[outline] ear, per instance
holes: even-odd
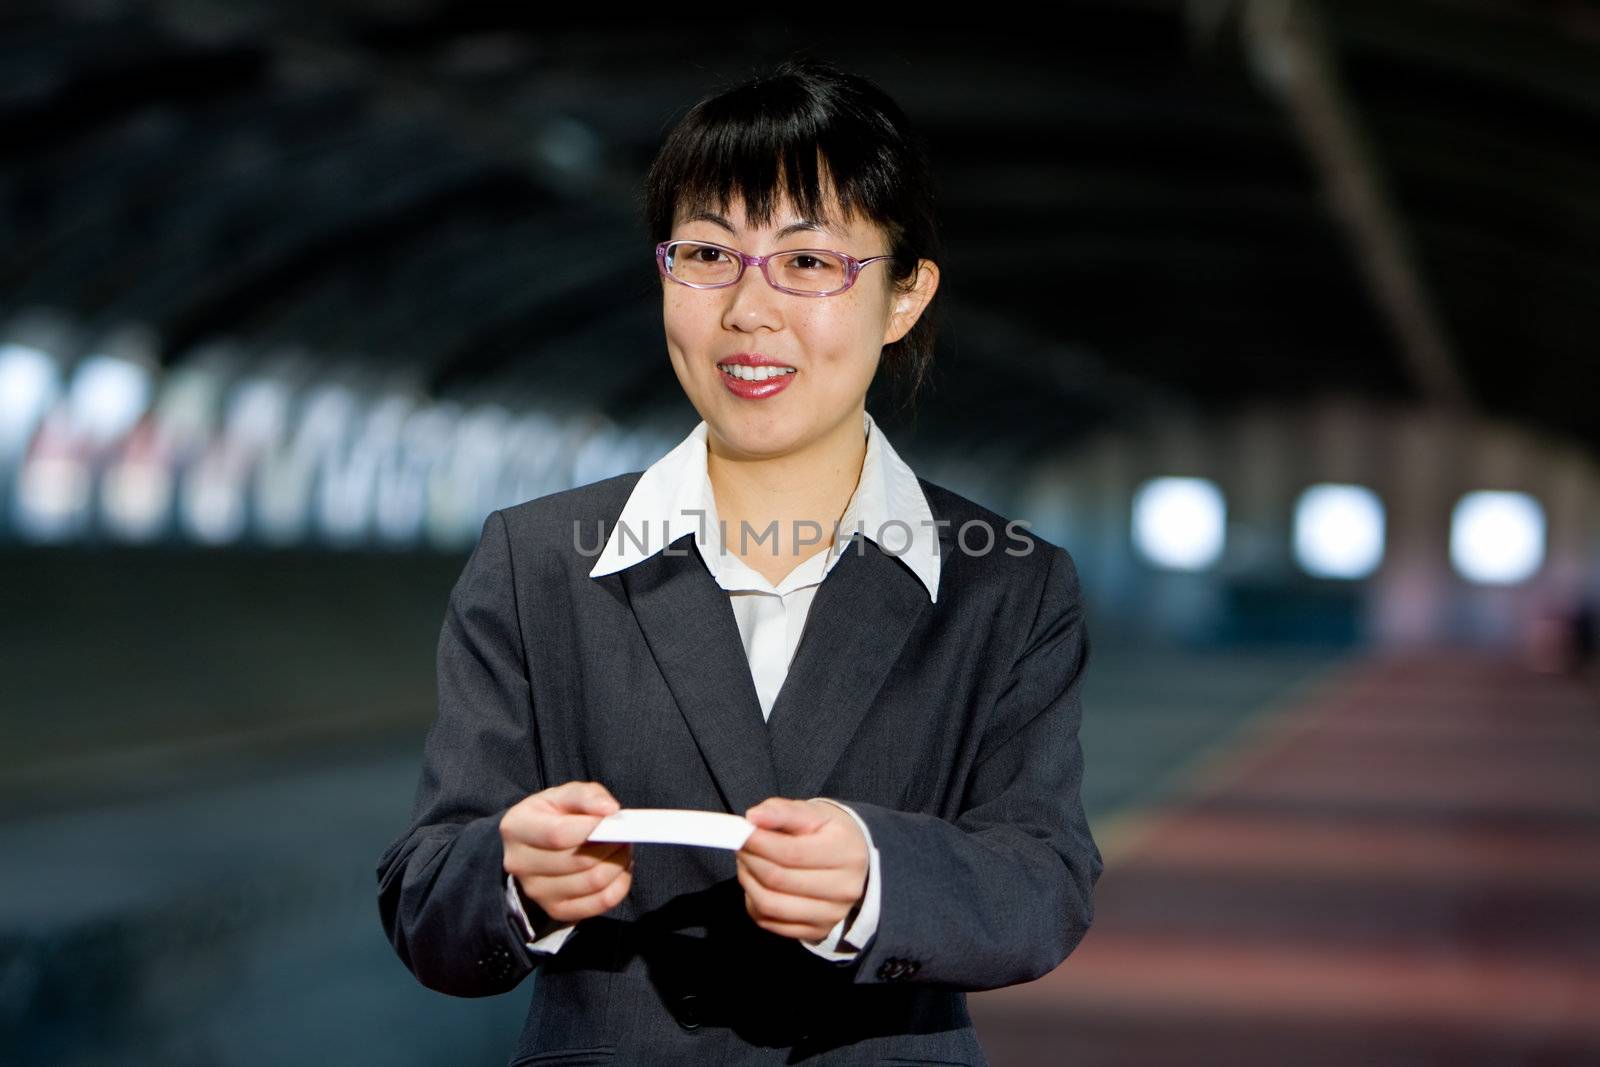
[[[891,297],[891,313],[885,329],[883,344],[887,345],[903,338],[915,324],[937,291],[940,275],[938,265],[931,260],[924,259],[919,261],[914,284],[909,289],[895,288]]]

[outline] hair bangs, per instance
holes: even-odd
[[[890,187],[887,174],[875,173],[860,146],[882,138],[883,131],[863,128],[866,117],[834,100],[824,106],[786,80],[769,78],[701,102],[685,116],[658,156],[647,180],[647,211],[654,241],[668,239],[676,212],[726,211],[734,201],[742,202],[749,224],[763,229],[772,224],[785,199],[802,218],[826,224],[858,215],[888,226],[891,216],[885,203]]]

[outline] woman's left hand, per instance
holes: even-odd
[[[745,817],[758,826],[736,854],[739,881],[745,890],[746,911],[759,926],[778,935],[809,941],[821,941],[862,898],[869,868],[868,845],[855,821],[839,807],[825,801],[772,797],[747,810]]]

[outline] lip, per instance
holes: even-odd
[[[718,366],[732,364],[756,367],[763,366],[794,366],[783,361],[760,353],[737,353],[718,362]]]
[[[755,382],[741,380],[723,372],[720,368],[727,365],[762,366],[793,366],[775,358],[758,353],[739,353],[718,362],[718,375],[727,390],[732,394],[743,399],[757,400],[769,398],[783,391],[799,373],[798,367],[794,372]]]

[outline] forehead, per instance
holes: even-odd
[[[679,202],[674,213],[674,226],[699,223],[734,234],[754,234],[770,231],[780,236],[805,232],[828,234],[846,238],[860,236],[877,229],[873,221],[855,212],[846,212],[835,196],[828,195],[818,206],[819,210],[808,214],[801,211],[785,194],[775,197],[768,217],[750,217],[746,203],[738,193],[732,193],[725,200],[704,199],[693,202],[686,199]]]

